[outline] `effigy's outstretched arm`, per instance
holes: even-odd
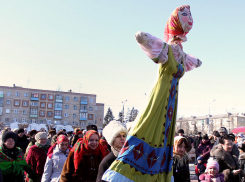
[[[152,59],[155,63],[159,63],[163,64],[167,62],[168,58],[168,44],[164,42],[160,39],[155,37],[152,35],[151,34],[140,31],[135,34],[135,36],[137,41],[140,47],[141,47],[148,57]]]
[[[202,62],[197,58],[190,54],[186,54],[186,58],[184,62],[185,66],[185,71],[187,72],[193,70],[195,68],[197,68],[201,66],[202,64]]]

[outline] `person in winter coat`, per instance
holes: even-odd
[[[29,142],[33,141],[34,139],[35,141],[35,136],[37,133],[38,132],[34,129],[30,131],[29,135],[30,137],[29,138]]]
[[[78,131],[74,136],[72,139],[71,144],[73,146],[74,146],[79,138],[83,138],[83,136],[82,131]]]
[[[201,132],[198,132],[198,136],[195,138],[194,143],[195,152],[197,152],[198,147],[201,142],[202,138],[201,136]],[[196,153],[196,158],[198,158],[198,156]],[[198,162],[194,163],[197,164],[197,163]]]
[[[210,152],[212,148],[212,144],[211,144],[209,139],[208,141],[208,136],[206,135],[205,134],[202,138],[201,145],[200,143],[196,152],[197,157],[198,156],[201,156],[203,159],[203,163],[206,164],[208,159],[210,156]]]
[[[102,177],[105,172],[110,166],[117,157],[119,153],[125,142],[127,135],[127,129],[123,126],[121,122],[117,121],[109,121],[111,122],[107,125],[105,127],[103,130],[103,135],[111,147],[111,151],[102,161],[99,166],[99,169],[96,182],[104,182],[104,180],[102,180]],[[106,178],[106,174],[104,177]]]
[[[224,179],[224,174],[219,174],[219,166],[218,162],[211,158],[208,161],[207,165],[207,169],[205,173],[201,175],[200,174],[199,180],[200,178],[201,182],[225,182]]]
[[[2,172],[2,177],[4,182],[24,182],[23,170],[27,172],[33,178],[35,177],[35,173],[31,170],[31,168],[26,162],[24,158],[24,155],[21,149],[15,145],[15,144],[17,140],[17,136],[14,132],[10,131],[6,131],[2,136],[2,144],[0,148],[0,168]]]
[[[20,147],[22,150],[24,154],[25,152],[27,147],[29,143],[29,142],[26,135],[24,133],[24,128],[23,130],[22,128],[18,130],[18,136],[17,134],[18,138],[16,143],[16,147]]]
[[[190,139],[187,138],[189,137],[184,136],[184,130],[183,129],[179,129],[178,131],[178,135],[181,136],[185,137],[187,141],[187,145],[185,151],[186,149],[187,154],[192,148]]]
[[[233,144],[235,138],[229,135],[225,135],[220,138],[220,142],[221,144],[216,145],[211,151],[211,156],[215,158],[218,161],[219,165],[219,172],[224,174],[224,178],[225,182],[240,182],[241,178],[244,177],[244,173],[245,174],[243,169],[239,169],[238,159],[239,153],[238,149],[237,149],[236,145]]]
[[[47,136],[46,132],[40,132],[36,134],[35,138],[36,140],[35,145],[34,145],[30,147],[26,158],[27,164],[29,164],[32,168],[37,174],[37,176],[35,180],[29,179],[29,182],[41,182],[42,175],[44,171],[44,166],[46,161],[48,149],[49,149],[50,145],[47,144]]]
[[[69,154],[67,159],[64,165],[61,175],[60,182],[72,182],[70,181],[77,182],[95,182],[97,177],[99,165],[102,160],[105,156],[105,152],[103,147],[99,142],[99,137],[98,132],[97,132],[93,130],[89,130],[84,137],[78,140],[73,148]]]
[[[173,174],[174,182],[190,182],[190,178],[189,163],[190,160],[187,153],[186,153],[185,149],[188,143],[186,138],[181,136],[178,136],[174,138],[173,155]]]
[[[67,137],[63,135],[59,135],[55,144],[51,147],[50,148],[48,152],[48,156],[45,164],[44,171],[41,182],[55,182],[59,181],[62,170],[65,162],[71,149],[71,148],[69,145],[69,141]]]
[[[48,133],[47,141],[50,145],[52,141],[52,139],[56,134],[56,130],[50,130]]]
[[[219,143],[219,141],[220,135],[218,131],[214,131],[213,134],[214,143],[213,146],[220,144]]]

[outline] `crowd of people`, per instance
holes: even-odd
[[[213,182],[238,182],[245,181],[244,179],[245,175],[244,171],[245,155],[245,146],[244,142],[245,140],[242,133],[237,134],[228,133],[226,127],[221,127],[219,131],[215,131],[209,135],[198,132],[198,135],[194,136],[195,135],[185,136],[183,129],[178,130],[178,136],[175,137],[174,142],[173,159],[173,163],[174,181],[190,182],[190,176],[189,163],[191,159],[189,154],[192,148],[195,152],[196,156],[195,167],[195,172],[198,177],[198,180],[202,182],[206,181]]]
[[[103,182],[103,175],[117,157],[125,142],[130,127],[127,128],[118,121],[112,121],[99,133],[95,125],[90,125],[84,131],[77,128],[72,132],[67,132],[61,129],[57,134],[55,129],[51,129],[49,132],[32,130],[27,134],[24,129],[20,129],[11,131],[9,127],[2,131],[2,143],[0,147],[0,182],[21,182],[25,181],[34,182],[68,182],[72,181],[91,182]],[[189,168],[190,158],[189,154],[191,150],[195,150],[196,158],[195,162],[196,167],[195,171],[199,181],[222,182],[237,182],[244,181],[245,173],[244,174],[245,160],[245,147],[243,134],[234,135],[227,132],[226,128],[221,127],[219,131],[214,131],[212,135],[202,134],[200,131],[197,136],[192,135],[188,136],[184,136],[184,130],[180,129],[174,139],[173,152],[173,176],[175,182],[190,182],[190,172]]]
[[[85,130],[77,128],[72,132],[66,132],[66,130],[61,130],[56,133],[55,128],[47,132],[44,130],[39,131],[33,130],[27,133],[25,129],[14,129],[6,128],[2,132],[2,143],[0,147],[0,182],[22,182],[26,181],[31,182],[69,182],[73,181],[90,182],[103,182],[102,177],[105,171],[109,168],[111,163],[117,158],[118,154],[125,142],[128,131],[124,125],[118,121],[112,121],[104,128],[103,132],[98,132],[97,127],[93,125],[88,126]]]

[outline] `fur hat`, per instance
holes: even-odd
[[[114,121],[110,121],[108,125],[106,125],[102,132],[109,145],[112,146],[115,138],[118,137],[116,136],[122,132],[126,133],[126,134],[128,133],[127,129],[123,126],[121,122],[113,120]]]
[[[98,131],[97,126],[95,125],[88,125],[86,128],[87,131],[92,130]]]
[[[21,128],[17,131],[18,135],[20,133],[24,133],[24,129],[22,128]]]
[[[208,140],[208,136],[206,134],[202,136],[202,139]]]
[[[184,130],[183,129],[179,129],[178,132],[179,133],[183,133],[184,135]]]
[[[207,172],[209,168],[214,168],[212,167],[216,168],[217,171],[219,171],[219,166],[218,162],[213,159],[214,158],[209,158],[207,164],[206,170]]]
[[[222,132],[228,134],[228,132],[226,128],[225,127],[221,127],[219,130],[220,134]]]
[[[3,133],[2,138],[2,142],[4,143],[7,139],[11,138],[16,142],[17,141],[17,137],[16,133],[15,133],[11,131],[7,131]]]
[[[46,132],[38,132],[35,136],[35,140],[37,141],[42,138],[46,138],[47,140],[47,136]]]
[[[30,131],[30,136],[31,136],[37,133],[38,132],[34,129]]]

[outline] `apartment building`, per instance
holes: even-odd
[[[179,118],[176,122],[176,126],[175,131],[177,131],[181,128],[190,133],[194,132],[195,125],[197,128],[197,130],[203,133],[211,133],[216,130],[219,130],[220,127],[226,127],[228,131],[229,132],[230,132],[235,128],[243,126],[245,126],[245,114],[243,113],[227,113],[223,114],[217,115],[195,116],[182,118]]]
[[[18,124],[20,126],[21,124],[27,126],[31,125],[35,126],[39,125],[46,126],[44,125],[59,126],[70,126],[73,128],[79,127],[84,129],[88,125],[94,124],[101,128],[102,126],[104,115],[104,104],[100,103],[96,103],[96,95],[92,94],[75,93],[70,90],[68,92],[34,89],[24,88],[13,85],[14,87],[0,86],[0,121],[2,127],[9,126],[14,123]]]

